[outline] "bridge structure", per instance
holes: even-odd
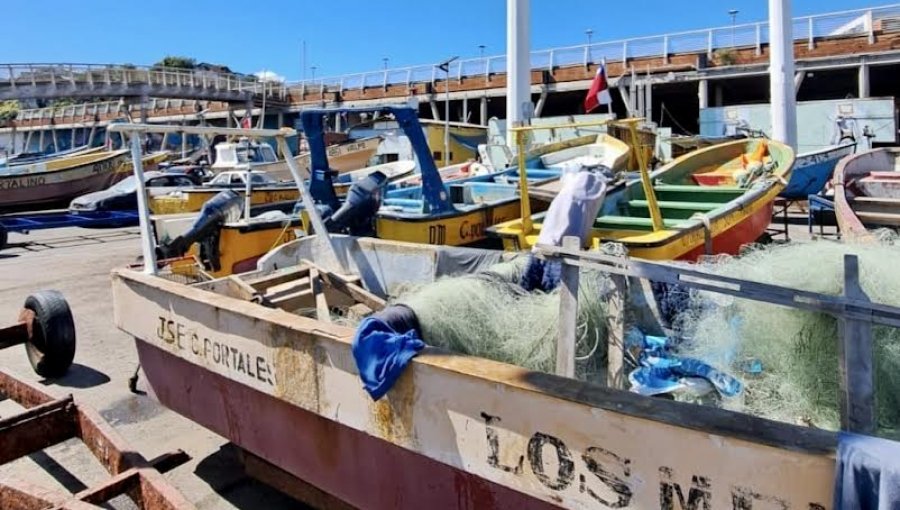
[[[446,73],[433,64],[324,77],[286,84],[265,84],[243,81],[236,77],[148,68],[126,69],[120,66],[88,66],[52,65],[53,72],[30,67],[0,65],[0,99],[45,93],[42,97],[121,97],[119,104],[138,98],[150,122],[194,122],[200,119],[232,119],[236,103],[260,116],[262,97],[267,98],[266,126],[290,124],[301,109],[311,106],[349,106],[390,102],[418,102],[421,116],[440,119],[444,101],[451,101],[451,119],[486,124],[489,117],[502,117],[505,111],[506,59],[501,55],[456,60]],[[765,21],[729,26],[533,51],[531,79],[536,116],[578,113],[580,102],[602,62],[618,94],[613,94],[615,113],[656,119],[663,110],[679,110],[682,118],[696,118],[699,108],[768,100],[768,26]],[[900,4],[798,17],[792,22],[797,74],[795,81],[799,99],[835,99],[845,97],[900,96],[900,84],[893,78],[900,69]],[[20,111],[14,127],[20,131],[72,128],[90,123],[104,124],[121,116],[121,111],[105,102],[71,107]]]

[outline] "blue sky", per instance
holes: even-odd
[[[3,28],[0,32],[0,62],[62,62],[151,64],[167,54],[191,56],[203,61],[228,65],[234,70],[248,73],[268,69],[295,81],[301,77],[301,40],[307,41],[307,67],[317,65],[317,77],[380,69],[386,56],[391,67],[431,63],[450,55],[478,56],[480,43],[486,45],[488,55],[505,52],[505,0],[381,0],[296,0],[242,1],[232,0],[87,0],[7,0],[3,10]],[[768,13],[766,0],[629,0],[625,2],[586,0],[532,0],[532,49],[586,43],[585,29],[592,28],[594,42],[731,24],[728,9],[739,9],[738,23],[764,20]],[[871,0],[793,0],[794,16],[882,5]]]

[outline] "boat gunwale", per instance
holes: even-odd
[[[531,393],[668,425],[807,454],[834,454],[838,440],[837,432],[800,426],[718,408],[641,396],[624,390],[615,389],[474,356],[465,356],[428,345],[411,363],[514,388]],[[197,304],[242,315],[302,334],[294,342],[306,342],[303,336],[313,337],[313,342],[330,341],[351,345],[354,329],[322,322],[278,309],[272,309],[247,301],[174,282],[126,268],[117,268],[112,271],[112,278],[121,280],[126,285],[139,285],[174,295]],[[198,370],[209,370],[203,366],[194,364]]]
[[[67,166],[63,166],[53,169],[46,169],[38,171],[17,173],[16,174],[0,172],[0,179],[16,179],[24,177],[38,177],[52,175],[56,175],[63,172],[79,170],[88,166],[109,161],[114,161],[119,158],[128,155],[130,151],[126,149],[121,149],[116,151],[91,153],[65,156],[60,160],[79,158],[86,158],[86,162],[74,162]],[[47,162],[38,162],[15,166],[7,167],[10,169],[19,169],[29,166],[43,164],[47,165]],[[112,170],[117,171],[114,167]]]
[[[869,242],[876,241],[876,237],[858,217],[847,196],[845,187],[847,183],[846,176],[847,167],[865,157],[870,157],[875,154],[883,153],[891,156],[895,161],[900,159],[900,148],[894,147],[883,147],[853,154],[842,159],[838,163],[834,171],[832,182],[834,190],[834,205],[836,217],[841,234],[855,240]],[[878,171],[870,168],[867,173]]]

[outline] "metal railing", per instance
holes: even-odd
[[[16,118],[20,121],[26,121],[50,119],[85,118],[120,112],[124,104],[119,100],[113,101],[97,102],[19,110]],[[200,100],[186,99],[151,98],[144,105],[148,111],[155,112],[173,109],[183,110],[185,108],[198,112],[207,107],[210,102]]]
[[[666,59],[671,55],[681,53],[705,53],[712,55],[722,50],[754,48],[761,55],[763,45],[769,42],[768,22],[758,22],[738,25],[580,45],[539,50],[530,53],[532,70],[551,70],[559,67],[590,64],[602,61],[621,62],[636,58],[659,57]],[[867,37],[870,44],[875,43],[875,35],[884,20],[900,19],[900,3],[887,6],[829,13],[795,18],[793,22],[794,41],[806,41],[810,48],[815,47],[816,41],[825,38],[854,37]],[[448,75],[431,64],[381,70],[312,79],[290,83],[289,87],[305,90],[342,90],[441,81]],[[451,66],[449,76],[450,80],[483,76],[487,82],[491,75],[506,72],[506,55],[495,55],[477,58],[456,60]],[[885,22],[884,29],[895,26]]]
[[[219,91],[247,92],[272,98],[283,99],[287,98],[287,86],[282,82],[261,81],[242,75],[195,69],[168,68],[155,66],[143,66],[65,63],[27,63],[23,64],[0,64],[0,87],[35,87],[39,85],[64,86],[80,86],[100,90],[104,87],[134,84],[191,89],[206,89]]]

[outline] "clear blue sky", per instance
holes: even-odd
[[[301,77],[301,40],[307,40],[307,65],[317,65],[317,76],[381,69],[384,56],[392,67],[430,63],[451,55],[478,56],[478,44],[486,44],[489,55],[505,52],[505,0],[424,0],[268,0],[264,1],[228,0],[8,0],[4,3],[0,44],[0,62],[63,62],[151,64],[167,54],[188,56],[248,73],[269,69],[293,81]],[[532,49],[585,43],[585,28],[594,29],[594,42],[669,32],[730,25],[729,8],[739,9],[738,23],[764,20],[768,13],[766,0],[632,0],[617,2],[590,0],[532,0]],[[794,16],[889,4],[870,0],[793,0]]]

